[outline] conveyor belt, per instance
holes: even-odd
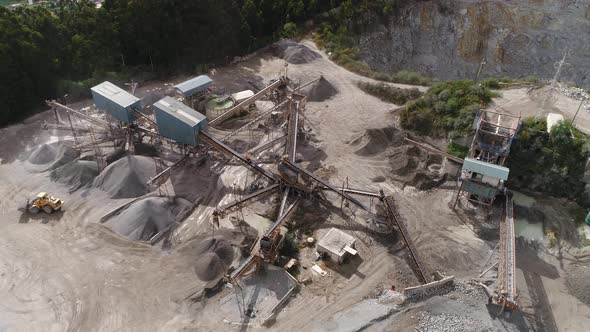
[[[179,166],[190,158],[187,154],[179,160],[164,170],[147,181],[147,184],[150,185],[156,183],[160,183],[164,181],[159,181],[159,179],[163,178],[167,178],[168,173],[175,168]]]
[[[267,236],[271,236],[274,231],[280,226],[281,226],[283,222],[290,218],[296,208],[299,204],[301,200],[299,197],[297,200],[290,205],[287,209],[273,224],[266,232],[265,235]]]
[[[326,189],[330,190],[343,197],[347,200],[351,202],[367,212],[371,213],[370,209],[362,203],[341,190],[339,190],[322,179],[310,172],[301,167],[295,163],[287,160],[284,160],[286,164],[296,169],[300,172],[304,174],[323,185]]]
[[[499,302],[506,308],[513,309],[517,307],[517,297],[518,297],[516,285],[516,258],[515,233],[513,213],[513,203],[511,193],[506,194],[505,212],[500,227],[500,259],[498,273],[498,288],[497,292],[499,297]]]
[[[442,155],[450,160],[460,164],[463,164],[464,160],[457,157],[447,153],[435,148],[431,147],[427,145],[410,139],[406,137],[405,140],[406,141],[418,147],[427,151]]]
[[[357,189],[349,188],[338,187],[334,187],[336,190],[350,194],[351,194],[370,197],[381,198],[382,196],[380,193],[361,190]],[[325,187],[320,188],[323,190],[328,190],[332,191],[332,189]]]
[[[221,139],[220,141],[225,142],[230,138],[234,136],[238,133],[249,128],[251,125],[259,121],[273,112],[277,110],[288,102],[288,100],[286,100],[276,105],[275,106],[259,115],[255,118],[246,124],[239,128],[235,130]]]
[[[296,109],[292,110],[289,116],[288,126],[287,130],[287,134],[286,151],[290,161],[295,162],[296,155],[297,137],[298,130],[299,112],[299,105],[300,104],[296,103]]]
[[[236,111],[242,108],[246,105],[248,105],[259,99],[267,93],[274,90],[284,83],[281,79],[279,79],[252,96],[241,103],[233,107],[216,118],[210,121],[209,120],[209,125],[214,125],[222,122],[234,115]]]
[[[260,190],[250,194],[239,200],[235,202],[229,203],[217,209],[218,213],[222,214],[230,211],[252,200],[261,198],[266,195],[271,193],[277,189],[281,185],[279,183],[275,183],[266,188]]]
[[[106,129],[110,129],[110,125],[106,122],[87,115],[77,111],[71,108],[61,104],[53,100],[54,101],[48,101],[47,104],[48,106],[62,109],[72,114],[93,124],[101,127]]]
[[[286,140],[287,136],[288,135],[284,135],[284,136],[279,137],[268,142],[264,144],[253,148],[247,152],[255,156],[259,153],[273,146]]]
[[[199,134],[199,137],[219,151],[230,155],[237,158],[243,162],[247,166],[271,180],[276,181],[275,175],[271,173],[259,166],[251,160],[243,156],[223,143],[214,138],[202,130]]]
[[[411,238],[403,221],[401,217],[398,213],[396,208],[395,203],[392,197],[387,197],[384,201],[390,220],[393,224],[397,226],[408,249],[410,256],[415,263],[417,267],[418,277],[423,284],[428,283],[427,275],[426,271],[423,265]]]
[[[243,262],[231,273],[229,277],[229,281],[232,282],[236,280],[254,264],[255,264],[258,258],[258,256],[251,255]]]

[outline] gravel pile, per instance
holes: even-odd
[[[232,265],[237,266],[241,257],[241,252],[248,252],[257,234],[255,230],[251,228],[243,230],[220,228],[211,233],[202,234],[186,242],[181,246],[176,249],[188,257],[194,257],[193,266],[195,273],[200,280],[208,282],[213,282],[223,277]]]
[[[97,164],[95,161],[81,160],[75,160],[51,171],[50,176],[51,180],[67,185],[70,193],[91,184],[96,176],[99,174]]]
[[[573,87],[561,86],[560,90],[565,96],[578,100],[585,100],[585,101],[582,107],[586,110],[590,112],[590,93],[586,90],[581,88]]]
[[[190,201],[195,202],[200,198],[204,198],[214,190],[223,190],[223,188],[217,188],[219,175],[213,171],[213,166],[205,159],[193,160],[191,159],[175,169],[170,175],[170,182],[173,188],[175,196],[182,197]]]
[[[389,146],[398,146],[403,144],[405,135],[403,132],[393,127],[385,127],[387,128],[373,129],[367,129],[361,137],[354,140],[352,144],[362,145],[363,146],[354,153],[361,156],[371,156],[385,151]]]
[[[79,152],[71,147],[68,143],[62,142],[58,142],[54,143],[41,145],[30,154],[28,160],[28,168],[29,170],[41,172],[58,168],[74,160],[79,156]]]
[[[321,102],[330,99],[338,93],[338,90],[328,81],[322,77],[309,91],[308,95],[309,97],[309,101],[314,102]]]
[[[111,198],[135,198],[146,194],[150,191],[146,181],[157,174],[156,164],[156,160],[148,157],[131,155],[120,159],[106,167],[98,176],[94,181],[93,186],[109,193]]]
[[[474,319],[469,317],[443,313],[434,315],[423,313],[419,319],[419,322],[415,329],[416,332],[476,332],[493,331],[492,327],[484,326],[483,322]]]
[[[294,64],[302,64],[310,62],[321,57],[319,54],[310,49],[306,46],[295,42],[291,40],[280,40],[273,45],[278,54],[277,55],[282,58],[289,63]]]
[[[198,257],[195,263],[195,271],[198,277],[203,281],[210,281],[223,276],[228,267],[230,266],[234,258],[234,249],[231,241],[222,236],[218,235],[219,236],[208,237],[199,242],[195,248],[195,253]]]
[[[567,269],[566,276],[566,284],[571,294],[572,294],[578,299],[585,304],[590,306],[590,267],[586,265],[573,264]]]
[[[177,216],[182,214],[191,208],[191,203],[183,199],[164,197],[149,197],[135,202],[107,220],[113,231],[134,241],[148,241],[155,235],[162,231],[166,231],[175,220]]]

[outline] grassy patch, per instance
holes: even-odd
[[[447,153],[448,153],[456,157],[463,159],[467,156],[469,149],[467,146],[461,145],[451,141],[448,145],[447,148]]]
[[[357,86],[362,90],[367,93],[376,97],[384,101],[393,103],[398,105],[402,105],[409,101],[420,97],[422,94],[417,88],[405,89],[390,86],[384,83],[377,83],[377,84],[365,82],[356,82]]]
[[[450,81],[438,84],[430,88],[424,96],[407,104],[400,114],[400,123],[403,128],[415,131],[419,134],[440,137],[447,135],[454,137],[464,136],[470,132],[474,117],[477,111],[489,103],[496,95],[486,86],[466,80]]]

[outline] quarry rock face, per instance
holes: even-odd
[[[438,1],[413,1],[391,17],[387,24],[374,27],[361,35],[357,42],[364,60],[375,70],[393,72],[404,70],[415,71],[441,79],[474,78],[482,60],[486,61],[481,76],[500,76],[523,77],[534,75],[543,78],[552,78],[555,73],[555,63],[561,59],[566,48],[571,51],[560,79],[590,86],[590,77],[587,73],[590,53],[590,1],[552,0],[487,1],[465,0],[442,0]]]

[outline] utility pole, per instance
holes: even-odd
[[[479,77],[481,73],[483,68],[486,64],[485,58],[484,57],[480,63],[478,70],[476,74],[476,76],[474,80],[475,84],[477,82]]]
[[[136,83],[132,78],[131,83],[125,83],[126,86],[130,86],[131,94],[134,95],[135,95],[135,92],[138,85],[137,81]]]
[[[555,64],[556,70],[556,72],[550,84],[550,88],[546,95],[546,96],[542,103],[542,109],[546,109],[548,105],[549,104],[553,102],[553,98],[555,93],[556,93],[558,81],[563,67],[566,63],[565,61],[570,52],[569,49],[566,49],[561,60]]]
[[[571,125],[573,125],[576,118],[582,106],[586,100],[587,99],[583,98],[582,99],[573,118],[571,122]]]

